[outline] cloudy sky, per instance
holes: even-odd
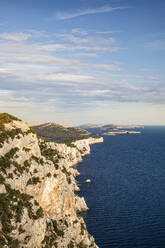
[[[0,112],[8,112],[25,120],[52,121],[59,123],[68,123],[72,124],[89,123],[143,124],[165,125],[165,13],[165,0],[43,0],[0,0]]]

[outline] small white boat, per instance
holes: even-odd
[[[86,183],[90,183],[92,181],[90,179],[86,179],[85,181]]]

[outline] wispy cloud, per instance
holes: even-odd
[[[94,32],[97,34],[111,34],[124,32],[121,30],[110,30],[108,31],[100,31]]]
[[[68,42],[69,41],[75,43],[81,44],[82,43],[88,43],[89,42],[89,38],[83,38],[85,37],[81,38],[83,37],[78,37],[72,34],[58,34],[55,36],[60,37],[66,40],[66,38]]]
[[[69,13],[65,12],[59,12],[56,14],[56,18],[60,20],[72,19],[73,18],[85,15],[94,14],[102,13],[106,13],[114,11],[124,9],[128,7],[112,7],[108,5],[105,5],[99,8],[91,9],[89,9],[80,10],[73,12]]]
[[[28,33],[24,33],[20,32],[21,33],[4,33],[0,34],[0,38],[2,39],[16,41],[24,41],[32,37],[32,35]]]
[[[63,38],[63,39],[74,43],[81,44],[88,43],[92,44],[92,46],[97,44],[106,46],[108,45],[112,45],[116,43],[116,42],[115,38],[111,37],[106,38],[100,37],[92,37],[88,36],[84,38],[85,37],[81,38],[83,37],[78,37],[72,34],[58,34],[55,36],[59,37]]]
[[[33,39],[46,38],[44,37],[48,38],[49,36],[49,34],[43,31],[33,30],[35,29],[31,29],[24,32],[8,32],[0,33],[0,37],[2,40],[6,40],[11,41],[20,42],[25,41],[32,38]]]
[[[80,28],[74,28],[76,29],[72,29],[72,33],[82,35],[80,36],[88,35],[88,32],[84,30],[78,29]]]
[[[74,54],[73,52],[72,56],[77,57],[96,57],[99,55],[96,53],[88,53],[82,52],[84,53],[76,53]]]
[[[123,70],[118,66],[119,65],[114,64],[98,64],[93,66],[96,68],[101,69],[108,71],[112,71],[119,72]]]
[[[39,31],[34,29],[30,29],[29,31],[28,29],[28,34],[29,32],[32,36],[32,37],[36,38],[49,37],[50,36],[47,32],[43,31]]]
[[[63,41],[73,44],[72,47],[73,50],[96,51],[100,51],[104,52],[107,51],[112,52],[116,52],[120,50],[121,48],[117,46],[117,42],[115,38],[113,37],[109,37],[105,38],[103,37],[89,36],[81,37],[70,33],[64,34],[60,33],[55,35],[57,37]],[[68,50],[72,48],[68,46]],[[66,47],[66,44],[65,45]]]
[[[145,46],[149,48],[151,48],[157,50],[165,50],[165,40],[156,40],[146,43],[146,45]]]
[[[144,75],[130,74],[124,72],[124,73],[117,74],[117,77],[128,78],[136,79],[140,79],[152,81],[158,81],[162,80],[158,77],[153,75]]]

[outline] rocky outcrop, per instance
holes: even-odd
[[[30,248],[53,247],[65,248],[80,247],[97,247],[92,236],[87,231],[85,222],[79,213],[88,209],[84,199],[77,196],[74,191],[79,190],[75,177],[79,174],[74,165],[82,160],[82,156],[90,153],[90,144],[102,142],[102,138],[95,139],[93,138],[75,141],[69,145],[50,142],[46,142],[37,138],[36,134],[23,122],[12,116],[5,114],[0,114],[0,247],[26,247]]]

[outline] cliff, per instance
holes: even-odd
[[[96,139],[92,138],[76,141],[69,146],[52,142],[46,142],[42,139],[38,139],[35,133],[23,122],[14,117],[7,114],[0,114],[0,246],[5,248],[9,247],[46,248],[52,247],[63,248],[72,248],[77,247],[82,248],[93,247],[97,247],[92,236],[87,231],[85,222],[79,213],[88,209],[84,199],[77,196],[74,191],[79,190],[75,177],[79,172],[72,166],[81,161],[83,156],[90,153],[90,144],[102,142],[102,138]]]

